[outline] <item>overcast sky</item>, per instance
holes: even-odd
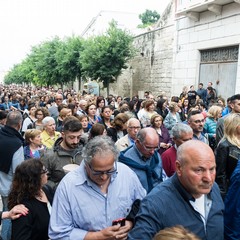
[[[146,9],[155,10],[160,13],[164,10],[170,0],[0,0],[0,74],[10,69],[15,64],[19,63],[30,51],[31,47],[45,40],[50,39],[56,35],[60,37],[75,35],[80,35],[93,18],[101,11],[116,11],[136,13],[138,14],[143,13]]]

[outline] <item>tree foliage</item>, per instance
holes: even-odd
[[[142,26],[141,24],[140,27],[145,27],[150,25],[158,21],[160,17],[160,15],[155,9],[154,11],[146,9],[145,13],[139,14],[139,18],[142,22]]]
[[[79,60],[82,49],[82,40],[78,37],[70,37],[62,40],[58,37],[56,37],[51,40],[46,41],[36,46],[32,47],[31,51],[24,60],[20,63],[14,66],[11,70],[5,77],[4,81],[6,84],[15,83],[33,83],[36,85],[49,85],[62,84],[74,81],[76,78],[81,76],[81,68]]]
[[[80,57],[80,61],[82,65],[82,70],[84,75],[93,79],[98,80],[103,82],[103,86],[107,88],[109,93],[109,83],[114,82],[121,73],[122,69],[126,68],[127,61],[134,55],[134,49],[132,45],[133,37],[124,30],[117,28],[116,22],[112,21],[110,24],[106,34],[88,39],[84,45],[84,49]]]
[[[127,61],[134,55],[134,49],[132,45],[133,38],[125,31],[118,28],[116,22],[111,22],[107,31],[105,34],[85,40],[75,36],[66,38],[62,40],[58,37],[56,37],[51,40],[45,41],[36,46],[32,47],[31,51],[22,62],[14,66],[11,70],[5,77],[5,84],[16,83],[33,83],[36,85],[46,85],[65,84],[71,82],[84,75],[85,77],[95,79],[103,82],[104,87],[108,87],[110,82],[114,82],[121,73],[121,69],[126,68]]]

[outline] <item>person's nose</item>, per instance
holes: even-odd
[[[106,179],[107,181],[108,175],[105,173],[101,175],[100,178],[105,181]]]
[[[73,141],[74,144],[77,144],[79,142],[78,138],[74,138]]]
[[[210,171],[208,170],[204,172],[203,175],[203,180],[206,181],[210,182],[212,179],[212,175]]]

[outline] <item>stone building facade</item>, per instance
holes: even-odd
[[[169,95],[171,94],[172,72],[173,53],[174,29],[175,29],[174,22],[174,13],[173,9],[174,5],[172,2],[166,9],[162,15],[161,19],[155,27],[155,29],[135,37],[134,44],[137,51],[136,55],[129,64],[128,69],[124,70],[121,76],[116,80],[118,81],[110,86],[110,92],[116,95],[120,95],[125,97],[137,95],[137,94],[141,97],[145,91],[149,90],[155,95],[159,95],[163,91]]]
[[[125,97],[138,94],[141,96],[144,91],[150,90],[156,96],[165,91],[169,97],[175,95],[179,95],[183,87],[193,85],[197,88],[199,82],[203,82],[205,87],[208,81],[211,81],[219,94],[225,98],[240,91],[240,59],[239,55],[240,33],[240,0],[176,0],[171,2],[163,14],[156,29],[135,37],[134,43],[139,52],[133,60],[129,62],[129,66],[118,79],[116,83],[110,86],[110,92],[117,95],[121,95]]]

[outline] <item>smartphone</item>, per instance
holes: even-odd
[[[126,219],[124,218],[120,218],[112,221],[112,226],[120,224],[120,226],[125,226],[125,223]]]

